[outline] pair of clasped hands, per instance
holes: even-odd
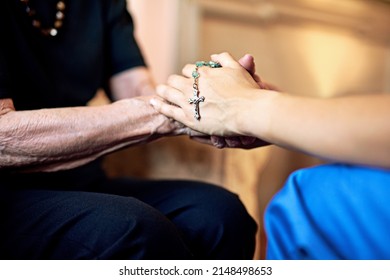
[[[220,64],[222,68],[213,68],[205,66],[197,68],[199,75],[198,82],[199,96],[204,96],[205,100],[199,104],[200,120],[194,118],[194,105],[189,103],[189,98],[192,97],[194,82],[193,72],[196,66],[192,64],[186,65],[182,71],[183,76],[179,75],[171,75],[166,84],[157,86],[157,98],[151,99],[150,103],[157,111],[191,129],[205,135],[191,137],[201,142],[207,143],[219,148],[229,147],[234,148],[244,148],[248,149],[267,145],[268,143],[260,139],[253,133],[252,128],[254,122],[266,126],[266,117],[262,123],[261,116],[257,111],[262,105],[262,97],[271,93],[275,88],[261,81],[260,77],[255,72],[254,58],[249,54],[236,61],[228,52],[211,56],[211,60]]]

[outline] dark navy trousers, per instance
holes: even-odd
[[[3,178],[1,185],[1,222],[0,259],[192,259],[251,259],[254,254],[256,225],[237,196],[221,187],[196,181],[176,180],[141,180],[129,178],[107,178],[94,164],[75,170],[43,174],[17,175],[1,174]]]

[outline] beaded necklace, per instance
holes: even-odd
[[[64,13],[66,6],[64,1],[60,0],[56,3],[56,9],[55,20],[52,26],[46,27],[42,26],[42,24],[36,11],[30,4],[30,0],[18,0],[24,5],[26,14],[30,17],[32,26],[40,31],[41,34],[45,36],[49,36],[54,37],[58,34],[58,30],[62,27],[64,18],[65,18],[65,14]]]

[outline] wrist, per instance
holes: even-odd
[[[238,134],[241,135],[250,136],[263,139],[264,140],[269,140],[271,136],[272,116],[273,109],[281,93],[277,92],[268,90],[256,90],[251,93],[252,97],[247,99],[241,106],[241,113],[237,114],[236,121],[236,126],[238,130]]]
[[[171,133],[173,129],[173,125],[171,121],[165,116],[157,112],[150,104],[151,96],[141,96],[139,97],[121,100],[115,103],[118,108],[118,114],[124,116],[123,120],[126,132],[130,137],[146,135],[162,135]]]
[[[136,96],[148,96],[155,95],[156,93],[156,86],[149,76],[147,76],[143,79],[138,81],[135,87]]]

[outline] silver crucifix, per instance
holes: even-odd
[[[205,98],[206,97],[202,96],[198,97],[195,93],[193,97],[189,99],[189,103],[192,104],[194,104],[194,115],[195,119],[199,120],[200,119],[199,108],[199,104],[200,102],[204,102]]]

